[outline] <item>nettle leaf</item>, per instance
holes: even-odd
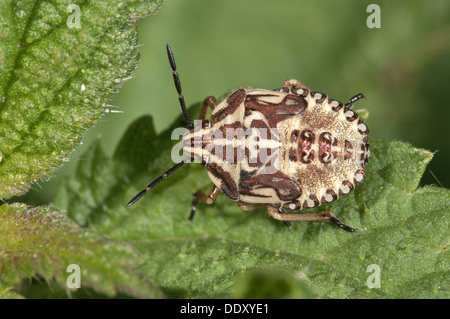
[[[74,271],[67,267],[73,265],[79,266],[80,276],[81,287],[89,287],[103,294],[110,295],[115,295],[119,290],[138,297],[163,297],[161,291],[139,271],[133,268],[132,264],[139,262],[139,253],[130,245],[105,238],[93,230],[85,230],[53,208],[48,207],[30,208],[22,204],[5,205],[0,206],[0,297],[9,298],[20,295],[11,290],[22,278],[38,277],[47,280],[56,280],[60,287],[66,287],[67,280],[74,282],[69,277]]]
[[[19,294],[11,290],[12,288],[11,286],[7,285],[4,283],[0,282],[0,299],[22,299],[23,297]]]
[[[80,141],[83,133],[98,121],[103,114],[109,111],[108,99],[131,75],[138,62],[136,20],[157,12],[162,0],[86,1],[63,0],[54,2],[31,0],[27,1],[0,1],[0,198],[5,199],[22,194],[38,179],[47,179],[67,158],[69,154]],[[4,205],[0,207],[1,218],[0,229],[0,297],[9,298],[21,296],[21,289],[17,293],[11,289],[24,278],[55,280],[60,288],[65,289],[66,268],[71,262],[81,266],[82,285],[106,295],[115,295],[119,289],[137,297],[162,297],[161,292],[141,273],[130,265],[139,261],[137,250],[129,245],[113,241],[92,230],[84,230],[51,207],[28,208],[20,204]]]
[[[67,159],[68,155],[81,140],[83,132],[97,122],[101,115],[108,111],[107,98],[119,89],[138,63],[136,20],[158,11],[161,0],[88,1],[74,0],[52,1],[0,1],[0,198],[7,198],[24,193],[38,179],[47,178]]]
[[[348,225],[357,228],[357,233],[346,233],[332,224],[316,222],[300,222],[287,229],[282,223],[270,218],[265,211],[244,212],[222,194],[213,205],[199,204],[197,214],[193,221],[187,221],[193,194],[196,190],[210,191],[212,184],[201,164],[185,165],[160,184],[131,208],[126,208],[125,204],[148,183],[173,165],[170,156],[172,146],[179,141],[171,141],[171,131],[181,123],[180,117],[171,128],[158,135],[154,132],[152,118],[147,116],[139,119],[131,125],[111,159],[104,155],[98,143],[92,145],[80,163],[75,177],[65,180],[54,204],[83,226],[95,228],[112,238],[132,243],[140,252],[143,259],[138,268],[158,284],[169,297],[185,298],[190,297],[245,296],[252,291],[267,291],[257,294],[259,298],[272,298],[271,289],[257,288],[266,282],[273,286],[273,280],[253,280],[259,270],[268,271],[284,285],[286,278],[293,278],[300,283],[280,290],[280,297],[293,296],[316,296],[322,298],[390,298],[413,297],[448,298],[450,289],[449,279],[449,226],[450,192],[445,189],[429,186],[418,188],[420,178],[433,155],[428,151],[417,149],[406,143],[395,141],[371,141],[371,155],[365,180],[351,193],[335,202],[308,211],[330,210]],[[378,273],[381,287],[374,288]]]

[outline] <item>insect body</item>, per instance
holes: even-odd
[[[187,162],[192,161],[200,162],[205,166],[214,185],[208,196],[200,191],[194,194],[190,219],[195,215],[198,199],[210,205],[217,197],[221,191],[245,210],[266,208],[270,216],[286,223],[290,221],[330,221],[347,231],[355,231],[350,227],[345,225],[330,212],[292,214],[283,211],[315,207],[325,203],[334,201],[352,191],[365,177],[365,170],[369,155],[368,128],[351,109],[353,103],[362,98],[362,94],[356,95],[345,105],[328,97],[324,94],[313,91],[298,81],[293,79],[285,81],[280,89],[270,90],[243,88],[236,90],[219,104],[214,97],[207,97],[202,104],[200,115],[201,125],[194,126],[189,120],[172,51],[167,44],[169,60],[174,73],[174,79],[183,113],[189,130],[183,137],[183,154],[189,154],[189,158],[176,165],[150,184],[129,202],[128,206],[133,204],[163,179]],[[208,106],[212,109],[211,120],[205,120]]]

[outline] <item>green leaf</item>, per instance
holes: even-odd
[[[123,82],[129,78],[138,61],[136,20],[159,10],[161,0],[89,1],[66,0],[53,2],[43,1],[0,1],[0,198],[7,198],[24,193],[38,179],[48,178],[67,158],[69,154],[80,141],[85,130],[95,124],[104,113],[109,111],[108,98],[122,86]]]
[[[67,287],[66,282],[74,271],[68,271],[68,266],[74,264],[79,266],[81,283],[81,287],[90,287],[99,292],[108,295],[115,295],[119,290],[138,297],[162,297],[160,290],[132,265],[139,262],[138,252],[130,245],[105,238],[93,230],[84,230],[64,216],[58,211],[49,207],[29,208],[21,204],[6,205],[0,206],[0,297],[11,298],[16,294],[9,290],[23,278],[37,277],[47,280],[54,280],[62,287]]]
[[[12,287],[1,282],[0,283],[0,299],[22,299],[23,297],[19,294],[13,291],[12,292]]]
[[[255,271],[251,271],[241,278],[238,278],[232,289],[232,295],[233,299],[309,299],[314,298],[314,295],[309,288],[308,283],[301,279],[296,277],[290,273],[276,270],[259,270]]]
[[[151,117],[142,117],[132,124],[119,145],[112,160],[104,155],[97,143],[91,146],[80,163],[75,177],[65,180],[54,204],[83,226],[95,228],[113,238],[131,243],[140,251],[143,261],[138,268],[158,284],[169,297],[185,298],[189,297],[248,296],[247,291],[255,291],[254,270],[278,270],[300,280],[307,293],[322,298],[391,298],[414,297],[448,298],[450,289],[449,280],[449,227],[450,192],[445,189],[429,186],[418,188],[421,176],[432,157],[431,153],[402,142],[371,141],[371,155],[366,178],[352,193],[334,202],[309,211],[330,210],[348,225],[357,228],[357,233],[347,233],[329,223],[301,222],[287,228],[281,223],[268,217],[266,210],[244,212],[222,194],[213,205],[199,204],[197,214],[193,221],[187,221],[193,194],[198,189],[208,191],[212,185],[204,168],[198,164],[184,165],[128,210],[125,205],[138,191],[173,165],[170,158],[171,147],[178,141],[171,141],[171,131],[180,124],[180,117],[171,128],[156,136]],[[371,264],[380,268],[380,288],[368,288],[368,283],[372,274]]]

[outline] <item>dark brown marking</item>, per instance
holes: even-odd
[[[297,153],[295,149],[291,148],[289,150],[289,160],[293,162],[297,162],[298,158],[297,157]]]
[[[295,94],[304,98],[308,97],[309,91],[308,89],[300,88],[291,88],[292,95],[293,94]],[[300,90],[304,90],[300,93],[299,92]]]
[[[246,147],[244,151],[245,151],[245,158],[247,162],[250,167],[255,167],[255,168],[260,167],[264,164],[260,161],[260,157],[258,156],[257,155],[256,161],[251,161],[250,158],[250,151],[248,147]],[[241,172],[242,174],[242,171]]]
[[[327,201],[325,198],[325,196],[322,196],[321,201],[322,202],[331,202],[337,200],[338,196],[334,190],[332,189],[327,189],[326,192],[327,195],[331,195],[332,196],[332,200],[331,201]]]
[[[204,147],[205,150],[218,157],[219,159],[228,163],[236,164],[240,162],[244,159],[244,147],[242,144],[235,147],[233,145],[233,140],[238,140],[243,141],[245,137],[244,130],[245,129],[241,126],[241,122],[232,122],[234,123],[222,125],[219,129],[213,129],[217,134],[209,139],[214,142],[209,141]],[[225,145],[214,141],[217,138],[223,138],[225,141]]]
[[[350,190],[349,191],[348,193],[343,193],[341,189],[339,189],[339,196],[343,196],[349,193],[354,189],[354,185],[349,181],[348,180],[344,180],[341,185],[348,186]]]
[[[275,128],[278,123],[295,115],[299,114],[303,112],[307,106],[307,101],[303,98],[299,96],[291,94],[287,94],[280,103],[270,103],[260,100],[260,97],[268,95],[247,95],[245,102],[246,112],[247,115],[247,110],[261,112],[267,120],[271,128]]]
[[[331,107],[333,111],[337,112],[341,110],[343,108],[343,104],[340,102],[336,100],[332,99],[329,98],[328,100],[328,104],[330,104],[335,101],[336,102],[339,104],[336,106]]]
[[[367,126],[367,125],[360,120],[359,119],[357,125],[364,124],[366,128],[366,130],[364,131],[358,128],[358,132],[363,135],[368,135],[369,131],[368,127]]]
[[[315,194],[311,194],[309,197],[310,199],[314,201],[315,205],[315,206],[319,206],[319,204],[320,204],[318,199],[316,195]]]
[[[368,161],[368,159],[370,155],[369,146],[368,142],[366,145],[365,143],[365,157],[364,159],[366,164]]]
[[[224,171],[221,167],[216,164],[218,163],[209,163],[211,164],[207,165],[207,170],[214,176],[221,181],[220,189],[223,191],[226,196],[233,200],[238,200],[239,198],[239,191],[237,186],[235,182],[229,172]]]
[[[348,111],[345,111],[345,113],[350,112],[350,116],[346,116],[346,120],[350,122],[352,122],[356,120],[357,118],[358,120],[358,116],[357,113],[354,112],[350,110],[346,110]]]
[[[320,203],[316,195],[315,194],[311,194],[308,198],[314,202],[313,206],[311,206],[307,203],[310,201],[306,200],[303,203],[303,207],[306,208],[316,207],[320,205]]]
[[[361,152],[360,159],[362,168],[365,169],[368,162],[368,159],[370,155],[368,139],[366,135],[363,139],[363,141],[361,144]]]
[[[353,149],[353,145],[347,140],[345,140],[344,156],[344,160],[347,160],[351,158],[352,157]]]
[[[236,147],[232,147],[234,146],[227,144],[229,145],[223,146],[224,145],[217,146],[212,149],[210,153],[218,158],[222,161],[226,163],[232,164],[236,164],[241,163],[244,159],[244,149],[240,146]]]
[[[366,166],[364,162],[367,157],[366,144],[361,143],[361,155],[359,156],[359,160],[363,162],[363,168],[367,167]]]
[[[299,201],[298,200],[294,200],[294,201],[287,203],[286,202],[283,206],[284,209],[293,210],[300,209],[301,205]],[[293,204],[295,205],[295,208],[294,209],[290,208],[290,205]]]
[[[314,151],[312,148],[313,143],[314,145],[315,138],[315,134],[310,130],[303,130],[300,135],[298,146],[300,161],[305,164],[309,164],[314,158]]]
[[[270,158],[272,154],[272,149],[270,148],[262,147],[258,144],[257,143],[258,147],[256,150],[257,154],[256,153],[256,157],[250,157],[250,149],[246,146],[244,151],[245,157],[245,159],[247,163],[250,167],[262,167],[265,165],[270,165],[271,164],[273,159]],[[253,152],[255,151],[254,149]]]
[[[324,164],[330,164],[333,158],[331,152],[331,141],[332,137],[330,132],[324,132],[320,134],[319,139],[319,158],[320,162]]]
[[[251,178],[251,176],[252,176],[257,172],[256,170],[249,172],[245,170],[241,170],[240,173],[240,180],[247,180]]]
[[[252,167],[261,167],[267,164],[271,160],[270,158],[274,150],[276,151],[279,149],[268,148],[266,144],[259,142],[263,139],[266,140],[275,141],[279,141],[279,137],[276,130],[270,129],[265,121],[258,119],[254,119],[250,124],[250,128],[245,127],[246,132],[251,132],[246,137],[249,145],[252,145],[252,150],[257,152],[256,156],[250,153],[249,147],[245,147],[245,157],[249,166]],[[255,146],[257,150],[253,149]],[[249,157],[251,155],[254,157]]]
[[[240,131],[239,128],[242,128],[242,132],[244,129],[241,121],[235,121],[235,122],[227,124],[220,126],[219,130],[222,131],[224,137],[226,136],[227,130],[228,129],[230,129],[230,132],[236,131]]]
[[[360,157],[360,161],[364,161],[367,156],[366,151],[366,145],[362,143],[361,143],[360,147],[361,151]]]
[[[365,178],[366,174],[364,170],[362,169],[360,169],[356,171],[355,174],[354,182],[355,186],[362,182],[362,181]],[[363,179],[361,180],[359,181],[356,180],[356,175],[359,175],[357,174],[361,174],[363,175]]]
[[[254,129],[258,129],[260,134],[264,137],[264,134],[266,134],[266,138],[272,140],[272,133],[275,133],[275,131],[272,131],[267,125],[265,121],[259,119],[255,119],[250,123],[250,127],[249,128],[245,127],[246,130],[250,129],[248,128]],[[273,138],[274,140],[278,140],[278,136],[274,136]]]
[[[278,197],[281,201],[292,201],[296,199],[301,196],[302,192],[300,186],[293,180],[286,175],[279,171],[273,174],[258,174],[244,173],[243,174],[241,170],[241,176],[239,184],[240,191],[242,195],[252,196],[257,197],[265,197],[254,193],[251,189],[260,189],[264,188],[273,189],[276,193]]]
[[[316,104],[322,104],[325,100],[328,97],[324,94],[319,92],[313,91],[311,91],[310,94],[311,98],[314,99],[316,94],[320,94],[320,97],[314,101],[316,101]]]
[[[295,131],[292,131],[290,139],[291,142],[293,143],[297,142],[299,135],[300,132],[297,130],[293,130]]]
[[[334,137],[332,143],[332,154],[333,158],[337,158],[338,156],[338,139]]]
[[[222,120],[227,116],[234,113],[240,105],[243,102],[246,95],[246,90],[244,89],[239,89],[234,92],[229,96],[228,97],[226,101],[228,105],[227,106],[216,113],[212,114],[211,119],[211,121],[213,125],[218,122]]]

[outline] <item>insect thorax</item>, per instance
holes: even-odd
[[[191,158],[203,162],[213,183],[218,187],[231,199],[252,203],[264,203],[289,209],[298,209],[317,206],[324,202],[331,202],[348,193],[365,177],[365,168],[369,155],[367,135],[368,131],[367,127],[352,110],[345,108],[343,104],[324,95],[307,89],[285,88],[276,91],[257,89],[238,89],[213,109],[210,126],[197,127],[184,136],[184,152],[191,151]]]

